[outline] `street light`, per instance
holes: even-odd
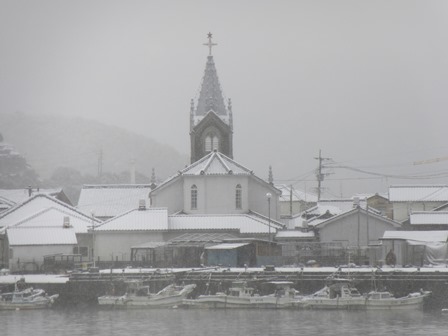
[[[92,223],[92,254],[93,268],[95,268],[96,267],[94,251],[95,251],[95,228],[94,215],[94,211],[91,211]]]
[[[270,257],[271,255],[271,217],[270,219],[271,215],[270,214],[271,206],[270,206],[272,195],[271,193],[267,193],[266,196],[268,203],[268,219],[269,237],[269,249],[268,251]]]

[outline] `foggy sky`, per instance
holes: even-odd
[[[350,196],[355,193],[387,191],[387,186],[394,183],[447,183],[448,161],[415,166],[412,162],[448,156],[447,134],[448,77],[448,1],[415,1],[333,1],[112,1],[0,0],[0,113],[21,112],[37,114],[55,114],[84,117],[119,126],[172,146],[181,153],[189,154],[189,110],[191,98],[196,98],[209,50],[204,45],[208,31],[213,33],[215,63],[225,96],[232,99],[234,118],[234,158],[263,178],[268,177],[268,166],[272,165],[275,180],[309,190],[316,186],[314,174],[319,148],[324,156],[331,158],[340,166],[348,166],[380,174],[406,176],[419,174],[423,176],[442,175],[439,179],[409,179],[387,178],[335,168],[324,183],[329,196]]]

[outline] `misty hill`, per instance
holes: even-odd
[[[78,118],[47,115],[35,115],[18,112],[8,114],[0,114],[0,132],[3,136],[4,142],[12,145],[19,153],[25,157],[29,165],[44,179],[49,178],[58,167],[70,167],[82,173],[97,176],[99,169],[104,173],[116,173],[129,172],[131,168],[131,161],[135,159],[135,171],[150,178],[153,167],[158,179],[164,179],[189,163],[186,155],[181,154],[169,146],[161,144],[150,138],[152,127],[158,127],[154,125],[148,125],[148,137],[138,135],[118,127],[108,126],[99,122]]]

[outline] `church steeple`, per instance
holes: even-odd
[[[212,42],[212,33],[207,34],[208,42],[203,44],[209,48],[206,65],[199,95],[195,108],[193,99],[190,105],[190,126],[191,148],[191,162],[193,163],[214,150],[221,152],[227,156],[233,158],[232,138],[233,132],[233,123],[230,99],[227,108],[226,106],[216,69],[212,53],[212,48],[218,44]]]

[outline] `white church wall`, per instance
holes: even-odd
[[[151,207],[168,207],[168,215],[182,210],[183,208],[183,197],[182,199],[183,191],[183,182],[179,179],[170,184],[166,185],[163,189],[157,191],[151,195]]]
[[[249,209],[255,212],[268,216],[269,214],[269,209],[268,205],[267,194],[269,193],[271,194],[270,205],[270,217],[273,219],[279,219],[280,215],[279,214],[279,194],[269,187],[269,185],[261,183],[253,179],[251,179],[248,186],[249,190],[249,197],[248,195],[249,203]]]

